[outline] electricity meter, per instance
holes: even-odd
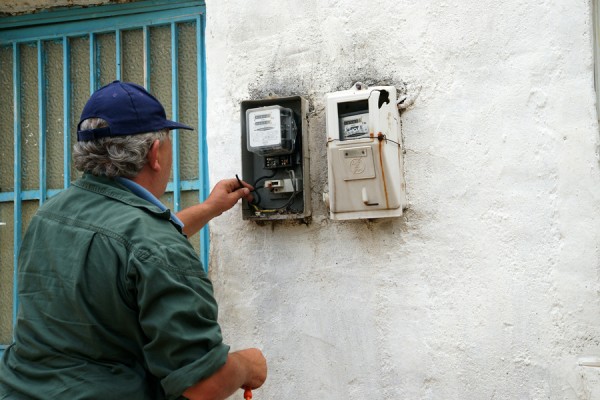
[[[291,154],[294,150],[297,130],[291,109],[282,107],[278,105],[274,105],[246,110],[247,144],[247,150],[262,156],[269,156]]]
[[[241,105],[242,179],[256,188],[252,193],[254,200],[250,203],[243,199],[242,204],[242,219],[261,221],[292,219],[301,219],[306,221],[311,214],[310,206],[308,140],[307,129],[305,121],[308,107],[305,99],[299,96],[242,101]]]
[[[340,134],[340,140],[356,139],[360,138],[369,137],[368,117],[368,113],[359,112],[355,113],[347,114],[340,116],[339,120]]]
[[[331,219],[338,220],[369,218],[396,217],[401,216],[407,204],[403,166],[403,154],[399,112],[397,106],[396,89],[392,86],[380,86],[369,88],[361,84],[356,84],[351,90],[329,93],[325,96],[326,114],[328,177],[328,191],[323,197],[329,208]]]

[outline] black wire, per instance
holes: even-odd
[[[298,193],[296,185],[296,182],[294,181],[293,172],[288,171],[292,180],[293,190],[294,190],[292,194],[286,203],[282,206],[275,208],[271,208],[274,210],[287,209],[292,204],[295,197]]]
[[[250,192],[254,195],[253,201],[250,203],[254,205],[259,205],[261,200],[261,197],[259,193],[258,194],[258,189],[262,189],[264,187],[259,187],[258,184],[261,180],[265,179],[269,179],[275,176],[276,175],[276,171],[272,171],[272,174],[268,175],[265,175],[255,180],[253,185],[254,189]]]
[[[235,176],[237,180],[239,185],[238,190],[244,188],[244,186],[241,180],[238,175],[237,173]]]
[[[276,175],[276,171],[273,171],[272,174],[263,176],[256,179],[253,186],[254,186],[254,190],[258,190],[257,189],[258,182],[264,179],[268,179],[273,177]]]
[[[279,207],[273,208],[270,209],[274,210],[280,210],[289,207],[292,203],[294,199],[298,192],[293,192],[289,199],[288,200],[285,204]]]
[[[258,206],[260,205],[261,197],[257,190],[260,189],[264,189],[264,187],[257,186],[258,182],[264,179],[268,179],[273,177],[277,174],[275,170],[271,175],[266,175],[259,178],[255,181],[253,194],[255,195],[252,204]],[[294,191],[290,197],[282,206],[269,208],[269,210],[280,210],[288,208],[293,202],[295,197],[298,193],[296,186],[295,188],[295,183],[293,183],[294,187]]]
[[[253,191],[251,192],[253,195],[253,199],[251,203],[251,204],[255,205],[259,205],[261,200],[261,197],[257,190],[263,188],[261,187],[255,187]]]

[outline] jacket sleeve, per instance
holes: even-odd
[[[137,253],[129,276],[135,283],[137,302],[139,309],[139,321],[146,338],[143,350],[148,370],[159,379],[168,399],[177,398],[189,387],[201,380],[210,376],[225,364],[230,347],[223,344],[221,330],[217,320],[217,304],[214,298],[212,285],[202,268],[201,263],[194,251],[187,241],[183,241],[161,247],[150,252]]]

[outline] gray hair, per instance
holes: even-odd
[[[97,176],[118,177],[135,177],[147,162],[146,157],[151,146],[157,138],[161,143],[167,138],[169,131],[166,129],[155,132],[145,133],[123,136],[105,137],[94,140],[77,142],[73,147],[73,161],[77,170],[87,172]],[[88,118],[81,123],[80,130],[89,130],[108,126],[107,122],[100,118]]]

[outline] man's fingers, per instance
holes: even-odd
[[[251,194],[250,196],[250,189],[249,189],[245,187],[240,189],[239,189],[236,191],[239,196],[239,198],[244,198],[248,201],[251,202],[253,198]]]
[[[247,188],[251,191],[254,190],[254,187],[246,182],[245,181],[241,181],[245,188]]]

